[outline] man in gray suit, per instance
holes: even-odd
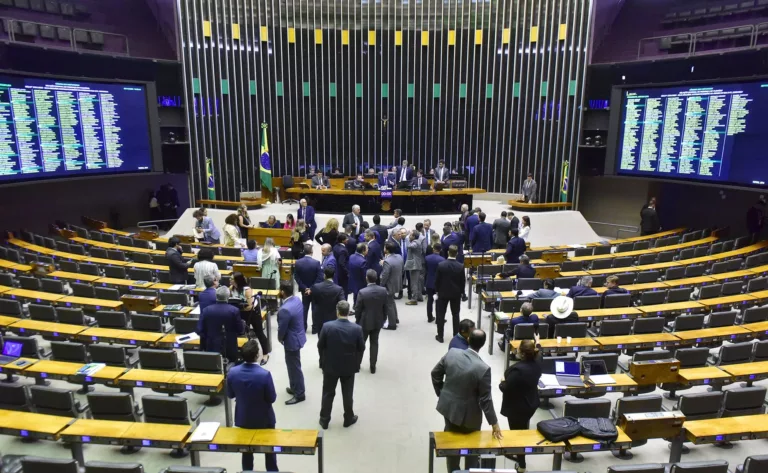
[[[494,248],[499,249],[504,249],[507,247],[509,231],[511,227],[511,222],[507,218],[507,212],[502,210],[501,217],[495,220],[492,225],[494,236]]]
[[[324,176],[322,170],[318,170],[314,176],[312,176],[311,181],[312,188],[317,189],[327,189],[331,186],[328,178]]]
[[[423,301],[422,288],[422,277],[425,267],[423,248],[421,240],[422,234],[417,230],[413,230],[408,237],[408,243],[401,239],[401,244],[407,244],[407,259],[403,268],[409,272],[410,283],[409,300],[405,305],[417,305],[417,303]]]
[[[382,265],[382,270],[380,278],[380,285],[386,288],[388,294],[386,307],[387,321],[384,326],[384,329],[391,330],[396,330],[396,325],[399,321],[394,296],[402,291],[403,287],[403,269],[404,263],[402,258],[393,242],[389,241],[385,244],[384,253],[385,254]]]
[[[528,172],[527,179],[523,183],[522,189],[522,193],[524,197],[525,202],[536,202],[537,192],[537,184],[535,180],[533,180],[533,174]]]
[[[469,350],[452,349],[436,364],[431,373],[433,386],[438,397],[437,411],[445,417],[445,432],[469,433],[481,430],[483,412],[492,429],[494,438],[501,440],[502,436],[493,403],[491,389],[491,369],[480,357],[478,353],[486,341],[486,333],[476,328],[469,336]],[[446,457],[447,473],[461,470],[459,456]],[[479,456],[466,456],[464,470],[479,467]]]
[[[386,316],[385,311],[388,299],[388,294],[386,289],[376,284],[378,276],[375,270],[369,269],[366,274],[367,287],[360,290],[354,307],[355,312],[356,322],[362,328],[364,343],[370,338],[370,370],[373,375],[376,371],[376,365],[378,353],[378,343],[380,331],[383,325]],[[360,363],[362,363],[362,357],[364,353],[360,353],[361,358]]]
[[[357,236],[362,229],[362,224],[364,220],[359,205],[352,205],[352,212],[345,215],[342,223],[342,227],[345,228],[349,225],[354,226],[353,234]]]

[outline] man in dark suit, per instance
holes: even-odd
[[[297,220],[302,219],[304,220],[307,227],[307,231],[309,235],[310,239],[314,239],[317,226],[315,219],[315,211],[313,207],[308,205],[306,199],[300,199],[300,207],[297,212]]]
[[[582,276],[577,285],[572,287],[568,292],[567,297],[571,298],[575,298],[581,296],[594,296],[598,293],[591,287],[593,280],[591,276]]]
[[[476,253],[481,253],[489,251],[493,246],[493,240],[494,234],[492,225],[485,222],[486,218],[486,214],[483,212],[478,213],[479,223],[472,230],[470,236],[470,240],[472,251]]]
[[[331,245],[326,243],[321,246],[322,261],[321,262],[321,270],[325,271],[324,270],[329,267],[334,269],[334,273],[333,282],[338,285],[338,279],[336,271],[337,262],[333,253]]]
[[[322,399],[319,423],[324,429],[328,429],[337,384],[341,381],[344,411],[344,427],[348,427],[357,422],[358,416],[354,414],[353,407],[354,374],[359,372],[361,357],[365,347],[362,328],[348,320],[350,306],[348,302],[342,301],[337,304],[337,320],[326,323],[320,333],[318,344],[320,363],[323,373]]]
[[[403,256],[402,244],[406,243],[402,241],[402,234],[399,230],[399,228],[395,228],[391,233],[391,234],[385,243],[391,243],[396,249],[394,252]]]
[[[229,370],[226,378],[227,394],[230,399],[235,399],[235,426],[244,429],[275,429],[276,419],[272,405],[276,400],[276,393],[271,373],[260,366],[257,362],[259,355],[259,343],[254,339],[246,341],[241,350],[244,363],[233,367]],[[268,452],[265,456],[266,471],[278,472],[276,454]],[[254,468],[253,453],[242,453],[242,470],[251,472]]]
[[[333,254],[337,264],[337,278],[339,286],[343,289],[344,295],[345,301],[349,293],[349,255],[346,243],[348,239],[348,235],[344,233],[340,233],[336,243],[333,247]]]
[[[407,160],[404,160],[399,168],[397,168],[396,179],[398,184],[404,181],[409,182],[413,177],[413,167],[409,166]]]
[[[423,232],[424,238],[423,240],[424,244],[424,248],[423,250],[425,255],[428,254],[427,247],[431,245],[432,239],[432,235],[436,232],[435,229],[431,228],[431,220],[426,218],[423,222]]]
[[[301,321],[302,309],[300,300],[294,295],[293,281],[283,280],[280,284],[279,296],[283,301],[278,311],[277,317],[278,325],[278,341],[284,346],[285,358],[289,381],[289,386],[286,390],[288,394],[294,396],[284,403],[290,405],[305,401],[305,384],[301,364],[300,350],[306,342],[306,317],[302,326]]]
[[[437,167],[434,171],[434,179],[436,183],[439,182],[444,183],[448,181],[450,177],[449,169],[445,165],[444,161],[440,160]]]
[[[392,172],[386,171],[382,171],[378,176],[378,180],[379,188],[394,188],[397,182],[396,177],[396,168],[392,168]]]
[[[169,266],[170,279],[173,284],[186,284],[188,279],[188,272],[191,262],[186,262],[182,256],[182,249],[179,238],[174,236],[168,240],[168,245],[165,256]]]
[[[454,245],[451,245],[448,250],[448,259],[438,264],[436,273],[435,284],[436,292],[438,297],[437,304],[437,334],[435,338],[440,343],[444,343],[444,329],[446,313],[449,305],[450,305],[452,316],[452,331],[455,336],[459,330],[459,317],[461,298],[465,284],[465,274],[463,265],[457,261],[458,248]]]
[[[230,293],[228,287],[222,286],[216,289],[216,303],[202,310],[197,325],[196,331],[200,338],[200,346],[203,351],[216,352],[221,353],[224,357],[233,362],[237,360],[238,354],[237,337],[244,333],[244,325],[238,308],[228,304]]]
[[[353,295],[353,300],[356,302],[360,288],[365,287],[366,281],[365,275],[368,268],[366,258],[366,254],[368,250],[366,243],[357,243],[356,252],[350,257],[349,264],[349,290]]]
[[[361,214],[359,205],[353,205],[352,212],[346,214],[344,218],[342,223],[343,227],[351,224],[354,228],[354,235],[357,236],[359,235],[362,228],[362,224],[364,220],[363,216]]]
[[[365,231],[365,239],[368,247],[366,256],[367,268],[375,270],[380,275],[382,270],[381,265],[381,260],[383,259],[382,246],[376,241],[375,234],[370,230]]]
[[[649,235],[657,232],[660,230],[660,226],[658,216],[656,209],[655,198],[653,198],[640,212],[641,221],[640,225],[641,229],[641,236]]]
[[[494,248],[499,249],[506,248],[509,238],[509,231],[511,228],[511,224],[507,217],[507,212],[502,210],[500,219],[495,219],[492,225],[494,233]]]
[[[515,216],[514,212],[510,211],[508,214],[508,216],[510,220],[510,230],[514,228],[515,229],[519,229],[520,224],[520,220]]]
[[[324,176],[322,170],[318,170],[315,175],[311,179],[311,184],[314,189],[326,189],[330,187],[330,182],[328,178]]]
[[[374,225],[370,227],[370,230],[378,234],[377,241],[383,246],[387,239],[389,228],[381,224],[381,218],[378,214],[373,216],[372,220]]]
[[[507,249],[505,255],[505,263],[519,263],[520,256],[524,254],[526,250],[526,244],[524,240],[518,236],[520,232],[518,228],[513,227],[510,231],[510,235],[511,237],[507,245]]]
[[[480,223],[479,217],[480,209],[475,207],[468,216],[465,222],[465,234],[467,237],[471,236],[473,228],[476,226]]]
[[[463,245],[463,237],[459,234],[453,231],[450,223],[446,222],[443,228],[443,236],[441,239],[442,251],[441,255],[446,259],[448,256],[448,248],[455,245],[458,249],[458,253],[456,257],[457,261],[463,264],[464,260]]]
[[[385,246],[385,254],[382,271],[380,275],[380,285],[386,288],[388,296],[386,309],[387,317],[387,322],[384,329],[392,330],[396,330],[399,319],[397,309],[395,302],[395,295],[399,293],[402,294],[403,284],[403,272],[404,262],[401,256],[395,252],[395,245],[389,242]]]
[[[343,289],[333,282],[335,269],[331,267],[326,267],[323,272],[326,279],[311,286],[310,291],[312,303],[312,334],[316,334],[320,332],[324,323],[331,321],[335,319],[336,303],[344,300],[344,296]]]
[[[217,282],[213,278],[209,276],[205,276],[203,280],[205,288],[203,291],[198,294],[199,305],[201,311],[207,307],[216,303],[216,290]]]
[[[453,349],[449,350],[432,370],[431,375],[433,386],[438,397],[437,411],[445,418],[445,432],[470,433],[481,430],[483,413],[492,428],[492,434],[495,439],[501,439],[502,435],[493,403],[491,388],[491,369],[480,357],[478,353],[485,343],[486,335],[482,330],[476,329],[469,336],[469,349],[465,350]],[[446,458],[448,473],[461,469],[459,465],[461,456],[450,456]],[[465,456],[465,471],[479,466],[479,456]]]
[[[459,325],[459,333],[455,335],[449,344],[449,350],[453,348],[464,350],[469,349],[469,343],[468,341],[472,331],[475,329],[475,322],[470,319],[462,319]]]
[[[418,169],[415,177],[411,178],[411,188],[416,190],[421,189],[429,189],[430,186],[428,181],[423,175],[423,169]]]
[[[425,259],[426,273],[425,285],[427,294],[427,309],[428,323],[434,322],[433,309],[434,298],[436,291],[435,284],[438,265],[446,259],[441,256],[442,246],[440,243],[436,243],[433,249],[433,253],[428,254]]]
[[[385,311],[388,296],[386,288],[377,285],[376,282],[378,277],[375,271],[369,269],[366,273],[367,286],[359,291],[357,299],[354,306],[356,322],[363,329],[363,338],[364,344],[370,336],[370,369],[373,375],[376,371],[376,366],[378,354],[378,344],[379,336],[384,320],[386,316]],[[360,364],[362,361],[363,353],[361,351],[360,358]]]
[[[294,278],[302,295],[304,327],[306,331],[309,310],[311,302],[310,287],[316,283],[322,281],[322,271],[320,262],[312,258],[313,246],[308,243],[304,245],[304,256],[295,262],[294,274]]]
[[[536,271],[530,263],[530,258],[524,254],[519,257],[519,265],[511,270],[509,273],[501,273],[501,276],[505,278],[512,277],[516,277],[517,279],[528,278],[535,278]]]

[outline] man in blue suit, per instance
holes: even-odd
[[[413,167],[409,166],[407,160],[403,160],[402,164],[397,170],[396,179],[398,184],[403,181],[410,182],[413,177]]]
[[[297,213],[297,219],[303,219],[307,226],[307,230],[311,239],[314,239],[317,226],[315,219],[315,211],[313,207],[308,205],[306,199],[301,199],[300,203],[300,207]]]
[[[519,263],[519,257],[526,252],[526,244],[524,240],[519,237],[519,228],[512,228],[510,231],[511,238],[507,245],[507,249],[505,255],[505,263]]]
[[[213,278],[209,276],[205,276],[203,280],[205,288],[198,296],[200,309],[202,311],[207,307],[216,303],[216,282]]]
[[[443,228],[443,236],[441,240],[442,249],[441,256],[447,259],[448,253],[448,248],[452,245],[456,245],[458,249],[457,261],[463,264],[464,261],[463,244],[464,239],[462,235],[452,231],[452,227],[450,223],[446,222]]]
[[[480,223],[478,213],[479,215],[480,209],[475,207],[467,218],[465,222],[465,234],[467,237],[471,237],[472,231],[476,225],[477,226]]]
[[[426,281],[425,285],[427,294],[427,308],[428,322],[430,323],[434,321],[433,310],[434,296],[436,292],[435,284],[437,268],[440,262],[445,261],[445,257],[441,256],[442,246],[440,243],[436,243],[433,247],[433,253],[428,254],[425,259],[426,261]]]
[[[302,326],[302,304],[293,292],[293,282],[284,279],[280,284],[280,298],[284,300],[278,311],[277,317],[278,323],[278,341],[284,345],[285,358],[290,386],[285,391],[294,397],[285,402],[286,406],[305,401],[305,387],[304,378],[301,366],[300,351],[306,342],[306,318]]]
[[[325,268],[330,267],[334,269],[333,283],[338,285],[338,279],[337,262],[332,250],[331,244],[324,244],[321,246],[322,260],[321,265],[321,269],[324,273]]]
[[[218,352],[232,362],[237,360],[238,354],[237,337],[244,333],[244,325],[238,308],[228,304],[230,292],[226,286],[222,286],[216,289],[216,303],[203,310],[197,324],[196,332],[200,337],[200,346],[203,351]]]
[[[493,226],[490,224],[485,222],[486,218],[486,214],[483,212],[478,213],[479,223],[474,226],[470,234],[470,240],[472,251],[476,253],[481,253],[489,251],[493,246]]]
[[[366,258],[368,247],[365,243],[358,243],[355,252],[349,259],[349,292],[353,294],[353,301],[357,300],[359,290],[366,287],[366,283],[365,274],[368,269]]]
[[[365,238],[368,248],[366,256],[366,260],[368,269],[374,269],[380,277],[382,271],[381,262],[383,255],[381,246],[376,239],[375,233],[369,230],[365,232]]]
[[[378,178],[378,182],[379,188],[394,188],[396,184],[396,170],[393,168],[392,172],[386,171],[379,173]]]
[[[259,355],[259,343],[253,339],[247,341],[242,348],[242,356],[245,362],[230,369],[226,378],[228,398],[235,398],[235,426],[246,429],[275,429],[276,419],[272,405],[276,400],[276,393],[271,373],[260,366],[257,362]],[[242,468],[245,472],[254,470],[254,459],[252,453],[242,453]],[[276,453],[265,454],[266,471],[278,472]]]
[[[304,244],[304,256],[295,262],[294,278],[299,288],[302,295],[304,327],[306,331],[309,310],[311,303],[311,296],[308,291],[311,286],[318,282],[322,281],[323,275],[320,262],[312,258],[313,246],[309,243]]]
[[[342,287],[345,301],[349,293],[349,253],[346,244],[348,240],[348,235],[345,233],[340,233],[337,239],[337,243],[333,246],[332,251],[337,263],[337,275],[338,285]]]

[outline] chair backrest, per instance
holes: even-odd
[[[618,367],[619,353],[597,353],[595,354],[586,354],[582,355],[580,361],[582,364],[582,372],[585,362],[600,360],[604,362],[608,373],[614,373]]]
[[[618,277],[618,284],[621,286],[634,284],[638,273],[632,272],[628,272],[626,273],[621,273],[614,275]]]
[[[592,256],[594,251],[595,250],[591,247],[586,247],[588,248],[576,248],[574,252],[574,257]]]
[[[714,274],[719,274],[724,273],[729,271],[729,263],[726,261],[720,261],[722,262],[717,262],[712,265],[711,269],[711,273]],[[714,244],[713,247],[714,249]]]
[[[604,258],[606,259],[601,259],[595,260],[592,262],[591,269],[593,270],[597,270],[608,269],[612,267],[612,259],[610,258]]]
[[[482,279],[487,278],[493,278],[503,270],[503,265],[495,265],[486,264],[478,266],[478,277]],[[288,259],[292,259],[292,256],[288,258]]]
[[[64,294],[64,286],[62,281],[48,278],[44,278],[40,280],[41,286],[42,291],[51,293]]]
[[[73,295],[79,297],[91,298],[95,298],[95,294],[94,287],[89,284],[77,283],[70,283],[70,286],[73,291]]]
[[[686,368],[703,367],[707,365],[709,354],[709,349],[705,347],[692,347],[690,348],[680,348],[675,350],[674,357],[679,360],[681,364],[681,368]]]
[[[721,294],[724,296],[740,294],[742,291],[743,285],[742,281],[730,281],[723,283]]]
[[[197,328],[198,318],[176,317],[172,321],[174,328],[175,333],[180,335],[195,332]]]
[[[102,233],[102,240],[103,242],[116,244],[117,242],[115,236],[109,233]]]
[[[587,323],[564,323],[562,324],[558,324],[555,326],[555,330],[554,337],[560,337],[585,338],[587,333]]]
[[[750,243],[751,237],[752,236],[741,236],[736,239],[734,243],[734,249],[738,249],[742,248],[746,246]]]
[[[99,343],[89,345],[88,350],[91,357],[91,361],[97,363],[104,363],[110,366],[126,366],[128,365],[125,347],[100,343]]]
[[[169,284],[171,283],[170,274],[170,272],[165,270],[161,270],[156,272],[157,278],[160,283],[164,283]]]
[[[737,311],[723,311],[721,312],[714,312],[708,316],[708,320],[706,325],[710,328],[719,327],[730,326],[735,324],[738,313]]]
[[[681,260],[690,259],[694,257],[694,249],[692,248],[686,248],[682,250],[681,250],[679,255],[679,259]]]
[[[642,292],[640,297],[640,301],[642,305],[653,305],[662,304],[666,301],[668,290],[658,290],[656,291],[646,291]]]
[[[758,266],[762,264],[762,255],[751,255],[753,256],[748,256],[745,261],[745,264],[746,268],[750,268]]]
[[[103,267],[104,271],[106,277],[118,279],[127,279],[127,272],[125,267],[119,266],[112,266],[108,265]]]
[[[600,417],[607,418],[610,416],[611,402],[609,399],[589,399],[585,400],[565,400],[563,415],[579,418],[580,417]]]
[[[684,276],[685,278],[692,277],[698,277],[703,275],[706,269],[706,265],[702,264],[698,264],[696,265],[692,265],[685,267]]]
[[[20,284],[20,288],[35,291],[39,291],[41,288],[40,280],[36,277],[18,276],[17,278]]]
[[[660,263],[665,262],[672,262],[675,256],[675,251],[664,251],[659,253],[658,252],[657,261],[658,262]]]
[[[95,258],[107,259],[107,250],[103,248],[95,247],[93,247],[93,246],[89,248],[89,255]]]
[[[144,411],[145,422],[173,424],[190,425],[191,421],[186,398],[174,396],[167,396],[147,395],[142,397],[142,404]]]
[[[221,354],[216,352],[184,351],[183,354],[183,358],[186,371],[191,372],[219,373],[223,373],[223,362]]]
[[[125,236],[118,236],[117,241],[118,239],[118,244],[122,246],[133,246],[133,239],[129,237]]]
[[[768,360],[768,340],[759,340],[754,343],[754,349],[752,359],[755,362],[764,361]]]
[[[30,318],[34,320],[56,322],[56,309],[51,306],[36,304],[30,304],[28,306]]]
[[[144,469],[142,465],[138,463],[118,463],[104,462],[88,461],[85,465],[85,473],[144,473]],[[135,240],[139,242],[144,240]]]
[[[753,386],[749,387],[730,389],[725,392],[723,403],[722,417],[730,417],[744,415],[749,415],[762,414],[766,411],[764,405],[767,388],[764,386]]]
[[[581,261],[563,261],[561,264],[561,271],[565,272],[566,271],[579,271],[583,270],[584,263]]]
[[[94,289],[95,297],[98,299],[111,300],[116,301],[120,301],[120,293],[118,289],[110,287],[106,287],[96,286]]]
[[[159,295],[159,299],[161,304],[168,305],[179,304],[186,307],[189,303],[188,295],[184,293],[175,292],[160,292]]]
[[[29,456],[23,456],[21,459],[22,472],[27,473],[50,473],[54,471],[58,473],[79,473],[79,469],[77,461],[73,459],[58,459]]]
[[[744,363],[751,361],[752,353],[754,348],[752,342],[740,342],[742,343],[723,344],[720,348],[717,365],[722,365]]]
[[[624,294],[611,294],[606,296],[604,300],[604,308],[610,308],[629,307],[631,300],[631,294],[628,293]]]
[[[607,473],[665,473],[665,466],[660,464],[637,464],[635,465],[613,465],[608,467]]]
[[[537,290],[541,288],[543,283],[541,279],[535,278],[521,278],[517,280],[517,290]]]
[[[124,312],[112,311],[97,311],[94,315],[95,318],[99,327],[120,328],[127,328],[127,317]]]
[[[712,284],[714,285],[703,286],[699,293],[699,299],[706,299],[720,297],[722,293],[722,284]]]
[[[523,303],[528,301],[521,299],[502,299],[499,305],[499,311],[505,313],[512,313],[519,312],[521,307]]]
[[[606,320],[601,323],[598,332],[600,336],[630,335],[631,331],[633,322],[632,320]]]
[[[159,265],[168,266],[168,261],[165,256],[166,255],[155,254],[157,255],[152,255],[152,264]]]
[[[535,298],[531,300],[534,312],[549,312],[553,298]]]
[[[4,273],[0,272],[0,285],[2,285],[10,287],[14,287],[15,285],[15,281],[13,275],[12,275],[8,273]]]
[[[534,337],[534,331],[535,324],[518,324],[514,326],[513,339],[516,340],[523,340],[527,339],[532,340]],[[549,324],[545,323],[539,323],[538,326],[539,335],[541,339],[547,338],[549,330]]]
[[[747,287],[747,292],[751,292],[763,290],[768,289],[768,277],[760,277],[758,278],[752,279],[748,282]]]
[[[21,356],[24,357],[40,359],[41,355],[41,351],[39,347],[37,339],[33,337],[23,337],[9,336],[4,338],[4,342],[11,341],[18,342],[22,344],[22,349]]]
[[[0,383],[0,408],[10,410],[29,411],[29,404],[26,387],[20,384],[2,382],[4,383]]]
[[[142,253],[133,253],[132,258],[135,263],[148,264],[152,264],[152,258],[150,254]],[[142,241],[140,242],[147,242],[144,240],[136,240],[136,242]]]
[[[138,268],[128,268],[128,274],[129,278],[133,280],[146,281],[153,281],[153,273],[150,269]]]
[[[74,417],[78,416],[77,409],[78,405],[74,397],[74,393],[70,390],[51,387],[34,385],[29,387],[30,401],[35,412],[44,414],[59,415]]]
[[[639,241],[634,243],[633,247],[633,251],[645,250],[650,248],[650,242],[648,241]]]
[[[498,292],[511,291],[515,289],[515,281],[507,279],[508,280],[491,280],[487,281],[486,286],[487,291]]]
[[[631,243],[623,243],[618,245],[616,249],[616,253],[620,253],[624,252],[631,251],[634,249],[634,243],[630,242]]]
[[[646,351],[642,351],[634,352],[631,360],[632,362],[647,361],[667,359],[672,358],[672,354],[666,350],[650,350]]]
[[[22,308],[20,302],[16,300],[4,299],[0,299],[0,314],[11,316],[20,317],[23,315]]]
[[[747,308],[744,313],[742,319],[742,323],[746,324],[747,323],[760,322],[768,320],[768,305],[762,305],[764,306],[759,306]]]
[[[768,455],[755,455],[747,457],[745,461],[741,473],[755,473],[768,471]]]
[[[142,369],[154,369],[175,371],[179,369],[178,359],[175,351],[171,349],[149,349],[143,348],[139,350],[139,359]]]
[[[133,330],[155,332],[163,332],[163,327],[162,319],[159,315],[143,314],[133,314],[131,317],[131,323]]]
[[[626,257],[619,257],[614,259],[612,267],[615,268],[622,268],[632,266],[634,259],[633,257],[628,257],[624,256]]]
[[[610,254],[612,249],[612,245],[602,245],[594,247],[593,255],[601,255]]]
[[[68,324],[79,325],[85,325],[85,318],[84,313],[82,308],[76,308],[58,307],[56,310],[56,314],[58,318],[59,322]]]
[[[659,395],[649,395],[645,396],[626,397],[617,399],[614,414],[614,420],[620,419],[623,414],[643,413],[658,412],[662,412],[662,397]]]
[[[87,363],[88,359],[88,356],[86,348],[84,344],[80,343],[64,341],[53,341],[51,343],[52,359],[58,361]]]
[[[135,289],[131,289],[130,293],[136,295],[148,296],[153,297],[158,297],[158,293],[159,294],[157,290],[147,289],[139,289],[133,288]]]
[[[579,277],[569,276],[563,276],[555,278],[555,283],[556,287],[563,288],[569,288],[575,286],[578,282]]]
[[[671,280],[683,278],[685,275],[685,267],[674,267],[672,268],[668,268],[665,272],[665,280]]]
[[[85,256],[86,252],[84,246],[76,244],[70,244],[70,252],[77,255]]]
[[[593,296],[580,296],[574,298],[574,310],[581,310],[598,309],[600,306],[601,297],[598,295]]]
[[[119,250],[107,250],[107,255],[109,260],[110,259],[118,261],[125,261],[126,259],[125,254],[123,251]]]
[[[634,320],[631,333],[636,334],[661,333],[663,331],[665,324],[665,317],[650,317],[648,318],[638,318]]]
[[[91,413],[93,419],[102,420],[108,420],[134,422],[140,422],[141,420],[135,411],[133,398],[130,393],[114,392],[99,392],[95,393],[88,393],[87,398]]]
[[[216,260],[214,262],[219,270],[225,270],[229,269],[230,263],[230,262],[223,260]]]
[[[692,288],[688,287],[681,287],[679,288],[670,289],[668,292],[667,303],[677,302],[684,302],[689,300],[692,292]]]
[[[698,258],[708,256],[710,251],[710,246],[704,245],[705,246],[700,246],[695,248],[694,251],[694,258]]]
[[[637,262],[638,265],[643,265],[654,264],[657,262],[658,256],[655,252],[650,254],[644,254],[639,256]]]
[[[78,263],[78,272],[84,274],[95,276],[100,276],[101,274],[98,266],[94,264],[90,263]]]
[[[685,314],[684,315],[680,315],[675,318],[675,322],[674,331],[698,330],[704,327],[705,314]]]
[[[681,395],[678,399],[676,410],[680,410],[685,416],[691,420],[715,418],[719,416],[723,398],[723,392],[714,391],[708,392],[685,394]]]
[[[549,374],[555,374],[555,363],[566,361],[575,362],[576,360],[576,353],[569,353],[564,356],[545,356],[541,358],[541,363],[542,373]]]
[[[741,269],[743,264],[744,260],[743,258],[736,258],[728,260],[728,263],[729,271],[736,271]]]

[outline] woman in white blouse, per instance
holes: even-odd
[[[217,265],[213,262],[214,258],[214,255],[212,250],[208,248],[201,248],[197,255],[197,261],[194,266],[194,274],[197,288],[204,288],[204,277],[209,276],[216,281],[220,280],[221,276]]]
[[[274,243],[273,238],[266,238],[263,249],[259,253],[258,261],[261,268],[261,273],[263,278],[275,279],[275,281],[280,281],[280,276],[276,273],[279,271],[280,261],[280,254]],[[274,288],[278,288],[276,283]]]
[[[530,223],[530,218],[527,216],[522,216],[521,224],[519,233],[519,237],[523,239],[526,243],[529,242],[529,234],[531,226]]]

